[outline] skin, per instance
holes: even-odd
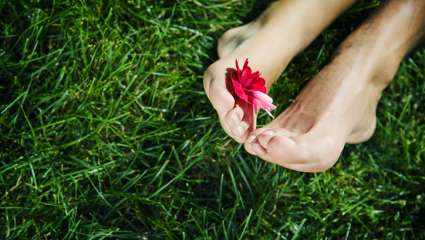
[[[227,90],[225,84],[224,74],[226,67],[233,66],[235,58],[240,62],[249,57],[252,68],[260,70],[266,80],[269,89],[293,57],[304,48],[335,18],[353,3],[353,1],[341,0],[309,1],[305,0],[275,2],[255,21],[243,26],[230,30],[224,34],[219,43],[218,50],[220,59],[209,67],[204,76],[204,85],[206,93],[217,112],[223,129],[237,141],[243,143],[247,151],[269,162],[277,164],[286,168],[304,172],[316,172],[326,170],[333,166],[338,159],[345,144],[365,142],[373,135],[376,124],[376,108],[382,92],[393,78],[403,57],[419,40],[425,28],[425,0],[392,0],[385,3],[378,12],[369,18],[340,45],[334,57],[307,85],[288,108],[268,124],[261,128],[254,130],[255,124],[248,124],[241,109]]]
[[[266,81],[267,89],[269,89],[273,83],[279,76],[293,57],[302,50],[327,26],[342,12],[352,4],[352,0],[301,1],[297,0],[287,0],[273,3],[257,20],[246,25],[229,30],[220,38],[218,46],[219,60],[207,68],[204,77],[204,85],[205,91],[213,106],[217,111],[221,124],[226,133],[238,142],[243,143],[256,124],[248,124],[241,107],[236,104],[234,99],[227,89],[224,76],[226,68],[234,65],[235,59],[242,63],[248,58],[253,69],[260,70]],[[319,12],[318,9],[326,9]]]

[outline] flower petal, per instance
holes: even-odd
[[[241,79],[240,77],[240,82],[241,82],[243,86],[249,86],[252,81],[256,81],[254,80],[256,79],[252,78],[252,72],[251,68],[245,65],[244,64],[244,68],[242,70]]]
[[[242,73],[241,69],[239,67],[237,59],[235,61],[236,66],[236,70],[237,76],[239,81],[241,81],[241,77]]]
[[[228,68],[227,67],[225,76],[226,82],[226,84],[227,88],[232,95],[235,95],[235,91],[233,85],[233,80],[236,71],[232,68]]]
[[[271,116],[273,115],[269,112],[275,109],[276,107],[273,103],[273,101],[271,97],[264,93],[260,91],[253,91],[252,94],[254,98],[254,99],[253,103],[255,108],[260,108],[264,110]]]
[[[232,79],[232,82],[235,95],[239,98],[247,102],[248,102],[249,97],[248,96],[245,89],[243,87],[239,82]]]
[[[251,91],[260,91],[264,93],[266,93],[265,80],[261,78],[257,78],[259,79],[256,79],[256,81],[254,81],[248,86],[246,86],[247,89]]]
[[[228,87],[229,92],[235,97],[236,102],[240,102],[246,105],[243,112],[252,112],[256,113],[261,109],[265,110],[269,115],[273,117],[270,112],[276,108],[271,97],[269,97],[266,93],[267,90],[265,84],[265,80],[261,77],[261,73],[258,71],[253,72],[251,68],[248,66],[249,62],[248,59],[246,59],[241,70],[237,58],[235,61],[236,69],[228,68],[226,72],[226,83]]]
[[[249,62],[248,57],[247,60],[246,58],[243,66],[243,69],[248,68],[246,67],[250,68],[248,66]]]
[[[240,99],[236,101],[236,104],[240,106],[243,110],[244,114],[243,121],[245,121],[250,126],[249,129],[251,130],[255,130],[256,126],[256,121],[254,108],[252,104],[245,102]]]

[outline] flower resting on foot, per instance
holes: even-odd
[[[251,68],[248,65],[248,59],[246,59],[241,70],[236,59],[236,69],[232,68],[227,68],[226,77],[226,81],[227,87],[229,91],[233,96],[235,98],[235,102],[241,106],[245,113],[245,117],[248,123],[253,126],[253,129],[255,129],[255,114],[261,109],[265,110],[272,118],[273,116],[270,112],[276,108],[271,97],[266,94],[267,88],[266,90],[265,81],[261,76],[260,72],[258,71],[253,72]]]

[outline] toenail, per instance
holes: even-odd
[[[228,116],[226,120],[226,121],[230,127],[231,126],[234,129],[232,130],[236,130],[237,126],[241,125],[240,124],[240,120],[237,120],[236,117],[233,116],[233,114],[229,116]]]
[[[231,116],[230,116],[233,122],[236,124],[242,120],[240,119],[239,119],[236,113],[231,113]]]
[[[236,117],[237,115],[238,120],[242,120],[244,115],[244,113],[242,109],[238,106],[236,106],[235,113]]]
[[[252,144],[253,149],[257,156],[258,155],[264,155],[265,153],[265,152],[260,145],[256,144]]]
[[[262,135],[271,136],[275,134],[275,131],[270,129],[268,130],[267,130],[261,133]]]
[[[252,143],[255,141],[256,137],[255,135],[251,135],[247,138],[247,142]]]
[[[235,129],[234,134],[238,135],[242,135],[244,131],[243,127],[240,125],[236,126],[234,129],[234,131]]]
[[[247,130],[249,126],[246,122],[242,121],[241,124],[241,126],[244,132],[245,131]]]

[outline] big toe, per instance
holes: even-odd
[[[210,101],[212,105],[220,115],[224,115],[234,107],[235,103],[234,97],[231,94],[227,89],[224,77],[224,72],[221,77],[221,75],[216,74],[217,70],[216,69],[215,64],[214,64],[208,68],[204,75],[204,81],[203,79],[204,89],[206,94]]]
[[[285,129],[279,128],[274,129],[259,129],[253,132],[248,138],[248,140],[245,145],[246,150],[250,153],[257,155],[266,160],[280,165],[284,165],[290,163],[304,162],[304,160],[310,156],[306,155],[307,151],[303,151],[299,145],[296,141],[293,133]],[[264,151],[255,151],[258,149],[262,149]]]
[[[326,137],[321,140],[310,136],[309,134],[297,134],[281,128],[277,128],[275,129],[258,129],[249,135],[245,144],[245,149],[250,153],[256,155],[269,162],[274,163],[289,169],[304,172],[318,172],[326,170],[333,166],[341,152],[344,144],[336,144],[335,139]]]

